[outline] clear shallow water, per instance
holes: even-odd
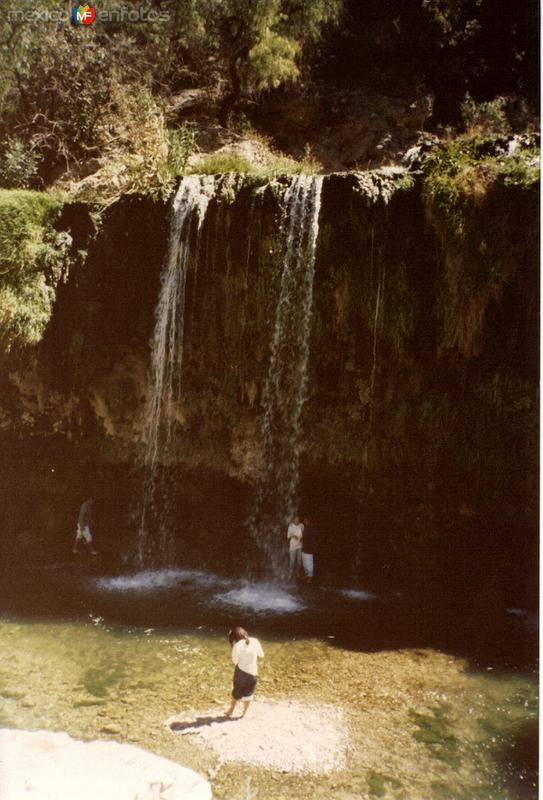
[[[446,798],[509,800],[534,796],[529,761],[522,757],[523,742],[532,741],[537,715],[535,675],[476,667],[460,657],[427,648],[367,650],[344,647],[337,638],[324,640],[298,634],[287,637],[269,632],[256,621],[249,630],[260,637],[265,651],[257,697],[309,703],[322,702],[341,708],[348,719],[351,743],[346,769],[318,777],[271,773],[242,764],[223,764],[189,737],[172,733],[164,723],[173,714],[221,713],[229,693],[232,667],[225,631],[191,627],[155,629],[112,624],[99,614],[70,621],[6,617],[0,620],[0,674],[1,722],[3,726],[63,730],[81,739],[107,738],[134,743],[205,773],[212,769],[214,797],[226,800],[247,796],[248,785],[254,797],[273,800],[283,797],[334,799],[375,797],[439,800]]]
[[[204,772],[212,769],[214,797],[228,799],[253,795],[264,800],[285,797],[349,800],[366,797],[405,798],[412,800],[514,800],[534,797],[533,751],[537,717],[534,648],[537,643],[522,614],[512,614],[505,608],[471,615],[449,603],[429,603],[359,587],[327,587],[250,582],[195,569],[144,571],[129,575],[101,575],[97,562],[80,562],[27,571],[11,570],[2,581],[3,620],[0,624],[0,677],[3,726],[63,730],[80,739],[107,738],[132,742]],[[266,655],[257,694],[263,698],[325,703],[340,707],[348,718],[351,740],[347,769],[319,778],[276,774],[271,782],[268,773],[242,764],[218,765],[214,756],[186,736],[174,735],[163,723],[174,714],[221,713],[229,694],[232,669],[226,635],[232,624],[241,624],[261,639]]]

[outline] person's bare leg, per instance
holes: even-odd
[[[242,718],[246,716],[247,713],[250,706],[251,701],[249,700],[244,700],[242,701],[243,707]]]
[[[238,701],[234,698],[233,699],[232,697],[231,702],[229,709],[225,712],[225,716],[227,717],[231,717],[232,716]]]
[[[92,539],[91,541],[87,542],[86,543],[88,547],[90,555],[98,555],[98,551],[96,551],[92,543]]]

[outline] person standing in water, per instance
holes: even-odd
[[[258,659],[264,656],[262,648],[258,639],[249,636],[247,632],[241,627],[236,627],[229,631],[228,637],[232,650],[232,660],[235,666],[233,678],[233,687],[231,705],[224,715],[231,718],[237,704],[241,699],[243,706],[242,718],[246,716],[257,685],[258,665]]]
[[[302,552],[301,559],[306,581],[312,583],[314,572],[315,535],[314,527],[309,517],[304,517],[303,529]]]
[[[300,518],[297,514],[289,525],[287,532],[287,537],[289,544],[289,561],[291,577],[297,577],[301,570],[302,566],[302,550],[303,528]]]
[[[92,508],[94,500],[91,498],[83,502],[80,509],[79,514],[75,539],[73,545],[72,551],[75,555],[79,552],[77,544],[81,541],[88,546],[91,555],[96,555],[99,553],[94,549],[93,542],[93,537],[91,529],[93,522]]]

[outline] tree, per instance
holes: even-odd
[[[221,59],[225,66],[229,87],[221,108],[221,121],[225,124],[242,95],[277,87],[286,81],[296,79],[299,74],[298,61],[305,45],[318,40],[324,25],[338,21],[343,0],[213,0],[209,18],[215,27]]]

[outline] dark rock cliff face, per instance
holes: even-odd
[[[304,89],[294,88],[271,94],[254,114],[259,123],[273,138],[284,151],[302,156],[307,143],[311,142],[311,151],[326,170],[374,169],[380,165],[397,164],[403,155],[418,139],[423,131],[427,129],[433,106],[433,96],[429,92],[413,91],[413,87],[401,97],[389,96],[362,89],[327,90],[311,85]]]
[[[537,252],[533,195],[501,190],[481,212],[481,250],[506,230],[512,257],[499,291],[485,293],[484,276],[459,273],[472,298],[481,297],[477,312],[457,302],[450,258],[425,211],[418,186],[393,191],[388,199],[358,173],[325,177],[322,197],[310,339],[308,397],[303,410],[300,504],[313,517],[320,535],[319,563],[322,577],[381,585],[415,580],[429,589],[449,581],[461,592],[480,593],[479,579],[486,574],[485,591],[506,592],[516,602],[524,601],[537,520]],[[97,535],[103,552],[114,560],[132,546],[134,512],[141,483],[141,454],[151,337],[170,224],[169,205],[146,198],[125,198],[106,211],[94,236],[86,210],[67,206],[59,223],[88,254],[59,289],[51,321],[37,351],[11,364],[3,378],[0,492],[4,554],[58,555],[68,549],[80,500],[92,492],[98,498]],[[182,390],[167,470],[172,498],[172,522],[180,560],[241,572],[252,548],[244,523],[261,465],[260,420],[282,265],[281,207],[273,185],[255,196],[255,186],[247,182],[233,192],[221,190],[210,203],[199,243],[200,259],[191,261],[187,276]],[[476,327],[477,347],[465,350],[450,333],[451,326]]]

